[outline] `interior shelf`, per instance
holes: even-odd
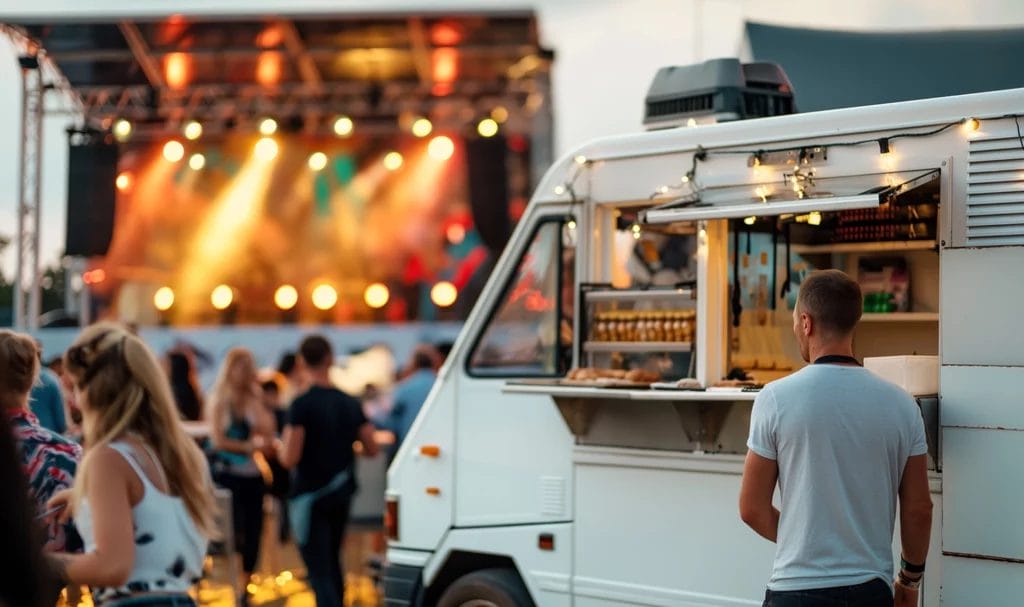
[[[861,318],[861,322],[939,322],[939,314],[936,312],[895,312],[893,313],[864,313]]]
[[[621,301],[626,300],[633,301],[656,300],[664,300],[672,297],[694,301],[694,289],[667,289],[623,290],[595,290],[586,292],[586,299],[592,302]]]
[[[583,350],[586,352],[619,352],[626,353],[689,352],[692,348],[692,342],[610,342],[588,341],[583,344]]]
[[[864,242],[834,243],[814,245],[805,245],[795,244],[791,246],[791,251],[800,254],[856,253],[861,252],[891,252],[925,250],[934,250],[937,246],[936,240],[910,240],[908,241],[882,241]]]

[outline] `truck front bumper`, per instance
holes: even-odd
[[[384,589],[384,607],[417,607],[420,603],[421,597],[422,577],[423,567],[395,564],[389,562],[384,565],[382,578]]]

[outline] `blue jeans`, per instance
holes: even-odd
[[[307,568],[308,580],[316,598],[316,607],[344,607],[344,570],[341,558],[341,550],[349,517],[352,492],[347,486],[322,496],[314,502],[311,510],[308,543],[298,546]]]
[[[142,595],[113,600],[102,603],[100,607],[196,607],[195,603],[187,594],[163,595],[155,594],[153,595]]]
[[[777,591],[767,590],[762,607],[893,607],[893,594],[887,582],[877,578],[859,585],[794,591]]]

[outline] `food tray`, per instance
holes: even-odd
[[[686,391],[687,392],[702,392],[706,389],[702,387],[679,387],[676,382],[656,382],[651,384],[650,383],[650,388],[656,390]]]
[[[612,378],[598,378],[596,379],[564,379],[559,381],[560,385],[606,388],[635,389],[649,389],[652,383],[644,382],[639,382],[622,379]]]

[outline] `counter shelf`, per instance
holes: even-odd
[[[618,403],[626,402],[640,406],[671,406],[675,411],[687,439],[696,443],[699,451],[714,450],[722,427],[733,406],[738,403],[752,403],[758,392],[728,391],[710,391],[622,389],[611,387],[593,387],[573,385],[561,385],[559,380],[526,380],[505,383],[504,393],[531,395],[544,394],[552,397],[568,427],[578,439],[587,435],[595,415],[599,414],[603,404],[611,402]]]

